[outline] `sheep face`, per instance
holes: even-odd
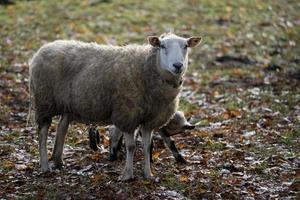
[[[197,46],[200,42],[201,41],[201,37],[195,37],[185,38],[177,36],[171,33],[166,34],[159,36],[161,37],[151,36],[147,39],[151,45],[159,48],[159,67],[165,71],[166,71],[170,73],[174,76],[181,76],[186,71],[188,64],[188,48]]]
[[[176,111],[175,115],[173,117],[165,127],[162,128],[164,128],[166,132],[165,133],[169,136],[170,136],[182,133],[186,131],[187,130],[191,130],[195,128],[195,126],[189,123],[185,117],[182,111]]]

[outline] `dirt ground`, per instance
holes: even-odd
[[[299,199],[300,177],[300,65],[300,2],[291,0],[243,0],[231,1],[191,0],[157,1],[109,0],[78,0],[26,1],[16,0],[10,5],[0,5],[0,199],[249,199]],[[196,126],[194,131],[173,137],[178,147],[188,164],[177,164],[171,153],[164,145],[162,140],[157,136],[155,140],[153,171],[156,177],[153,181],[142,179],[143,158],[139,140],[135,160],[135,180],[125,183],[118,181],[124,165],[125,155],[124,147],[117,162],[108,161],[109,127],[98,127],[101,137],[100,150],[94,153],[88,146],[87,125],[75,123],[70,126],[64,151],[65,168],[44,174],[39,171],[38,154],[38,138],[33,120],[26,128],[29,101],[28,88],[28,61],[41,45],[56,39],[70,39],[109,44],[145,43],[147,36],[160,34],[169,30],[183,36],[200,35],[204,38],[202,44],[190,53],[190,64],[181,95],[180,107]],[[57,118],[55,118],[50,129],[48,141],[49,158],[53,147]]]

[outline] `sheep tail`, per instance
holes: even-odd
[[[32,93],[31,86],[32,88],[30,76],[29,78],[29,88],[28,86],[29,90],[29,99],[28,112],[26,122],[26,127],[27,129],[31,121],[32,115]]]
[[[32,104],[32,100],[31,87],[31,82],[29,79],[29,99],[28,112],[26,122],[26,128],[28,128],[29,123],[31,119]]]

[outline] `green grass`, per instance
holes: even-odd
[[[270,27],[265,27],[260,31],[253,30],[253,26],[261,22],[272,20],[279,20],[278,15],[268,7],[278,9],[276,4],[271,1],[259,1],[245,0],[231,2],[221,1],[212,2],[208,0],[201,1],[201,3],[195,0],[181,1],[177,0],[173,2],[172,12],[169,11],[170,2],[165,0],[153,1],[142,1],[138,2],[131,0],[122,1],[118,0],[110,1],[106,3],[98,3],[92,6],[87,1],[75,0],[66,0],[62,2],[57,0],[49,1],[42,0],[33,2],[27,1],[17,1],[17,5],[0,8],[0,20],[1,33],[1,37],[6,36],[12,39],[11,47],[18,45],[28,51],[36,50],[43,42],[61,38],[69,39],[73,38],[88,41],[108,42],[112,40],[119,44],[131,42],[146,42],[146,36],[152,34],[159,34],[166,31],[172,30],[183,35],[200,35],[204,36],[203,43],[220,50],[225,39],[235,39],[231,37],[242,38],[233,44],[237,47],[257,40],[262,44],[270,45],[275,42],[267,37],[263,37],[261,32],[265,32],[266,36],[281,37],[285,31],[280,28]],[[219,19],[231,20],[227,26],[219,26],[215,21]],[[246,50],[252,55],[259,55],[263,53],[251,48]],[[253,38],[248,40],[243,39],[248,32],[254,32]],[[17,60],[27,61],[29,55],[18,57]],[[289,33],[292,37],[296,37],[295,32],[291,31]],[[5,41],[1,41],[3,47],[6,47]],[[7,53],[11,53],[13,49],[7,49]],[[201,54],[199,50],[195,50],[199,56]],[[239,28],[243,25],[243,29]]]
[[[300,130],[296,130],[294,131],[290,131],[286,133],[282,136],[282,138],[281,142],[282,142],[287,145],[299,145],[300,135]]]
[[[181,110],[186,113],[189,113],[197,109],[198,107],[198,106],[192,103],[191,103],[183,97],[180,98],[179,110]]]
[[[5,134],[4,136],[4,140],[8,141],[9,142],[17,142],[18,139],[19,141],[19,137],[17,137],[21,134],[20,133],[15,131],[11,131],[11,132],[8,133],[10,134]]]
[[[16,80],[28,77],[28,61],[41,45],[57,39],[73,39],[91,42],[122,45],[130,43],[146,43],[148,35],[158,35],[164,32],[172,31],[182,36],[201,35],[203,39],[201,45],[190,52],[190,63],[185,84],[194,91],[193,97],[181,97],[179,109],[192,116],[193,121],[198,122],[199,130],[175,139],[179,141],[184,138],[185,149],[191,150],[197,155],[206,151],[209,155],[217,152],[213,159],[217,162],[216,166],[200,164],[207,184],[196,180],[189,182],[180,181],[182,170],[175,170],[173,163],[164,168],[157,164],[156,171],[163,171],[160,184],[168,190],[174,190],[193,200],[212,189],[210,185],[218,187],[214,179],[218,178],[219,185],[225,186],[221,191],[238,192],[233,184],[228,184],[226,177],[219,177],[216,167],[226,161],[218,159],[218,153],[224,153],[226,143],[243,148],[242,154],[253,153],[257,159],[264,160],[273,155],[277,157],[292,158],[294,163],[295,157],[299,157],[299,128],[297,116],[300,99],[298,82],[288,76],[290,71],[295,72],[299,71],[300,48],[299,3],[294,0],[238,0],[234,1],[188,0],[166,0],[146,1],[124,0],[56,0],[22,1],[15,0],[17,4],[10,6],[0,6],[0,85],[0,104],[1,108],[0,121],[4,128],[0,135],[2,140],[13,145],[4,147],[3,151],[9,153],[18,153],[20,147],[38,159],[38,145],[31,145],[31,137],[38,141],[37,135],[30,136],[36,132],[23,133],[19,129],[24,126],[21,122],[10,121],[11,113],[26,112],[27,98],[17,98],[21,93],[25,97],[28,90],[26,81],[16,84]],[[270,185],[287,181],[283,179],[276,180],[272,174],[264,174],[264,170],[270,167],[267,160],[253,166],[256,178],[249,188],[265,184],[260,180],[268,180]],[[78,148],[88,149],[86,134],[78,134],[78,129],[85,130],[79,126],[70,126],[66,144]],[[252,60],[257,61],[256,65],[215,64],[216,57],[221,55],[245,56]],[[152,195],[155,187],[150,183],[140,187],[134,187],[137,182],[129,183],[126,192],[130,196],[146,193]],[[42,198],[57,198],[59,183],[54,182],[46,186],[42,184],[39,192]],[[241,116],[229,118],[228,124],[212,130],[210,123],[224,121],[223,113],[229,111],[241,112]],[[75,193],[66,189],[66,194],[81,195],[92,189],[90,183],[80,182],[86,178],[75,183],[79,186]],[[241,140],[243,130],[256,130],[256,135],[250,140],[251,144],[247,147]],[[5,173],[18,174],[11,171],[14,167],[15,157],[4,158]],[[269,63],[277,64],[283,69],[277,72],[264,70]],[[120,189],[118,183],[113,180],[109,185],[115,195]],[[107,175],[98,185],[102,190],[107,182],[111,181],[111,175]],[[264,129],[258,128],[256,123],[265,118],[268,123]],[[86,161],[83,153],[73,155],[74,160]],[[251,95],[250,90],[257,86],[260,90],[259,95]],[[16,72],[17,65],[25,63],[24,72]],[[104,174],[107,168],[99,167],[95,173]],[[193,172],[188,166],[184,171],[189,178]],[[224,134],[222,138],[213,138],[216,133]],[[122,165],[118,164],[110,166],[114,169],[119,167],[121,172]],[[17,190],[26,189],[33,186],[23,185]],[[35,174],[32,176],[33,184],[37,185]],[[289,179],[294,176],[291,171],[286,175]],[[73,171],[74,164],[69,166],[68,171]],[[288,118],[292,125],[285,122],[283,118]],[[265,84],[265,78],[269,78],[270,84]],[[100,160],[107,163],[104,155]],[[235,154],[228,159],[235,160]],[[275,55],[270,54],[275,51],[280,51]],[[198,101],[203,101],[203,105],[198,105]],[[52,132],[49,138],[55,139]],[[243,158],[238,157],[238,161],[242,162]],[[265,107],[272,110],[264,111]],[[244,162],[246,171],[248,166]],[[141,189],[136,191],[132,187]],[[16,187],[12,181],[11,186]],[[73,178],[67,178],[66,182]]]
[[[220,151],[224,149],[225,147],[225,145],[219,142],[211,140],[208,140],[206,144],[205,149],[212,151]]]
[[[233,100],[226,102],[227,103],[223,106],[228,110],[237,110],[241,108],[243,104],[241,103],[243,102],[239,102],[236,100]]]
[[[184,183],[180,182],[178,177],[176,177],[174,173],[167,173],[166,175],[165,173],[163,180],[161,181],[161,185],[168,188],[176,191],[180,193],[184,193],[186,189],[189,186]]]
[[[75,128],[71,126],[68,130],[68,136],[70,136],[66,138],[66,144],[70,145],[72,147],[81,146],[86,143],[88,135],[87,136],[87,132],[86,130],[86,134],[80,134],[78,133],[78,129]]]

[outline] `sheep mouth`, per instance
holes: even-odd
[[[173,69],[175,70],[171,70],[171,72],[172,74],[177,76],[181,74],[182,74],[183,70],[181,69]]]

